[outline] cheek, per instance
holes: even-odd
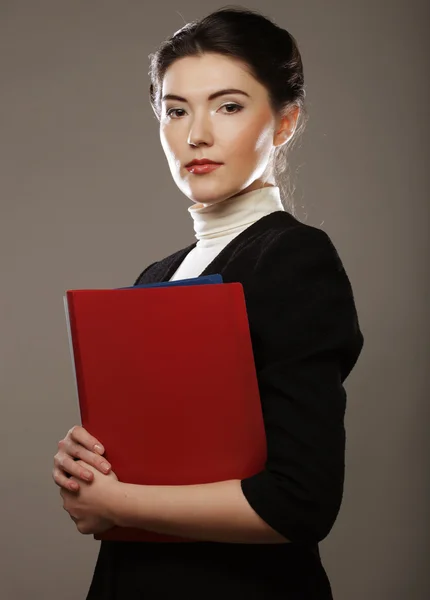
[[[159,134],[160,140],[163,150],[167,157],[171,152],[170,147],[170,142],[169,137],[166,133],[165,129],[161,128],[160,129]]]
[[[247,162],[243,160],[246,156],[248,160],[256,164],[267,159],[270,155],[273,138],[273,128],[267,121],[257,122],[254,120],[237,129],[234,130],[230,129],[229,138],[229,153],[233,158],[237,158],[238,162]]]
[[[160,126],[160,139],[163,150],[169,163],[176,161],[177,153],[177,144],[176,137],[172,128],[167,126],[166,127]]]

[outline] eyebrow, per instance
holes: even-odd
[[[221,96],[232,94],[241,94],[249,98],[250,96],[249,94],[241,90],[232,88],[220,90],[211,94],[208,98],[209,101],[217,98]],[[162,101],[172,100],[184,102],[187,102],[186,98],[173,94],[167,94],[162,97]]]

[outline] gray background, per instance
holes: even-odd
[[[62,302],[65,289],[129,285],[146,265],[194,241],[187,199],[174,187],[159,143],[157,123],[147,101],[147,55],[166,37],[190,20],[204,15],[223,4],[182,1],[64,1],[0,0],[1,195],[0,252],[1,276],[0,347],[1,439],[1,587],[4,600],[44,599],[74,600],[86,597],[99,543],[79,534],[62,508],[58,490],[51,478],[52,461],[59,439],[79,421]],[[337,247],[352,282],[365,339],[365,349],[349,381],[347,477],[343,507],[331,535],[320,546],[337,600],[423,600],[430,597],[428,509],[429,326],[428,65],[428,1],[271,1],[247,3],[247,7],[261,9],[296,36],[304,59],[310,119],[303,143],[292,159],[296,174],[298,218],[327,230]]]

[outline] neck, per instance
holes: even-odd
[[[248,187],[234,195],[228,197],[221,200],[215,200],[211,202],[204,203],[200,202],[196,202],[193,206],[196,208],[207,207],[216,204],[220,204],[221,202],[225,202],[249,193],[255,191],[260,190],[264,188],[272,188],[277,187],[275,183],[265,181],[264,182],[257,180],[252,184]]]
[[[267,185],[260,188],[238,194],[222,201],[211,203],[201,203],[190,206],[188,210],[194,222],[194,228],[198,244],[203,245],[204,241],[238,233],[260,218],[272,212],[279,210],[284,210],[280,196],[279,187]]]

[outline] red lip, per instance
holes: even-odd
[[[195,159],[186,165],[186,168],[188,168],[195,165],[216,164],[216,165],[223,164],[208,159],[202,158],[204,159]]]

